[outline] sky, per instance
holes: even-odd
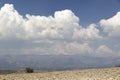
[[[65,0],[51,0],[53,1],[45,0],[34,1],[32,0],[31,1],[25,0],[1,0],[0,5],[1,8],[5,3],[9,3],[14,5],[16,10],[22,15],[24,15],[28,13],[34,15],[39,15],[46,16],[53,15],[55,11],[58,11],[68,9],[72,10],[75,14],[76,15],[80,18],[80,21],[82,25],[86,26],[94,22],[99,22],[99,20],[105,18],[109,18],[114,15],[120,10],[120,0],[77,0],[73,1]]]
[[[119,44],[120,36],[120,0],[50,0],[18,0],[0,0],[0,54],[30,54],[51,55],[74,55],[78,54],[81,55],[94,56],[101,57],[116,56],[120,56],[120,42]]]

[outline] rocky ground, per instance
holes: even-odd
[[[50,72],[34,73],[17,73],[2,75],[0,75],[0,80],[120,80],[120,68],[106,68],[104,69],[96,69],[82,70],[66,71],[60,71]]]

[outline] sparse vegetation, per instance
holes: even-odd
[[[26,73],[33,73],[34,71],[32,68],[28,67],[25,69]]]
[[[49,72],[31,73],[33,74],[24,73],[22,74],[23,73],[18,74],[14,73],[15,74],[10,74],[0,75],[0,80],[120,80],[120,76],[119,71],[120,73],[120,68],[106,68],[102,69],[94,69],[82,70],[78,70],[58,71]],[[28,68],[27,69],[28,71]]]
[[[116,67],[120,67],[120,63],[119,65],[114,66]]]

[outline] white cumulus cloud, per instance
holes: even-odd
[[[60,55],[61,54],[66,55],[70,55],[81,54],[79,55],[84,54],[91,54],[93,51],[91,47],[90,48],[89,44],[85,43],[81,44],[76,42],[66,43],[56,42],[58,43],[51,43],[53,44],[49,47],[38,47],[26,49],[21,50],[24,51],[21,53],[28,54],[35,54],[35,53],[43,55],[46,54],[50,55],[51,54]]]
[[[105,45],[102,45],[98,47],[95,51],[95,55],[100,56],[104,57],[103,56],[105,57],[106,56],[114,56],[115,55],[115,51],[114,53],[110,48]]]
[[[104,32],[108,33],[108,36],[113,37],[120,37],[119,33],[120,35],[120,13],[119,11],[116,15],[108,19],[103,19],[100,21],[100,25],[103,27],[104,31]]]
[[[95,24],[93,24],[89,25],[87,28],[75,29],[75,31],[73,37],[73,38],[78,39],[83,39],[87,40],[90,39],[94,40],[95,39],[99,39],[103,37],[100,36],[100,32],[99,29],[97,29]]]
[[[71,10],[65,9],[67,10],[55,11],[54,15],[46,16],[34,15],[26,14],[25,17],[19,14],[19,12],[15,9],[13,4],[5,4],[0,10],[0,41],[2,44],[0,49],[0,53],[16,53],[35,54],[33,53],[40,54],[65,54],[69,55],[80,54],[87,54],[92,55],[94,54],[91,53],[96,53],[93,55],[99,55],[97,56],[112,55],[116,55],[114,51],[108,47],[104,45],[100,45],[102,44],[97,40],[103,38],[102,37],[101,34],[101,30],[98,29],[96,24],[91,24],[85,28],[86,27],[81,26],[79,18]],[[120,22],[119,24],[120,18],[120,13],[119,11],[116,15],[111,18],[106,20],[104,19],[100,21],[100,25],[103,27],[104,31],[104,32],[108,33],[109,36],[120,37],[119,33],[120,29]],[[94,41],[92,45],[95,46],[100,46],[96,49],[95,49],[90,45],[89,40],[93,40],[92,41],[96,40],[96,41],[98,43],[94,44]],[[13,46],[15,42],[15,48],[14,46],[9,48],[8,44],[6,42],[7,42],[11,45],[9,41],[11,40],[13,42]],[[14,41],[15,39],[19,41]],[[4,46],[2,49],[2,45]],[[16,46],[18,47],[20,48],[16,48]],[[1,42],[3,41],[4,43]],[[87,41],[88,39],[88,43]],[[23,45],[22,43],[23,41]]]
[[[25,18],[17,12],[12,4],[6,4],[1,8],[0,13],[0,38],[13,38],[30,39],[72,39],[74,37],[76,39],[95,39],[100,38],[99,31],[95,26],[96,25],[92,24],[87,28],[83,28],[79,23],[79,19],[71,10],[67,10],[57,11],[54,13],[54,16],[48,16],[32,15],[26,14],[26,16]]]
[[[21,36],[22,33],[23,35],[23,25],[22,25],[24,20],[23,19],[23,18],[14,8],[12,4],[6,4],[1,8],[0,13],[0,38],[3,38],[8,37],[6,38],[11,37],[15,36],[13,37],[15,38]]]

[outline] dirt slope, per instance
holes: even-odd
[[[120,68],[107,68],[105,69],[96,69],[82,70],[66,71],[61,71],[51,72],[35,73],[28,74],[26,73],[12,74],[4,75],[0,75],[0,80],[120,80]]]

